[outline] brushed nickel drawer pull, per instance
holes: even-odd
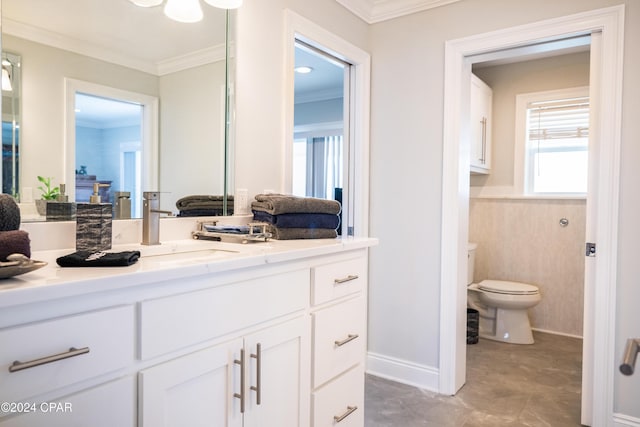
[[[234,393],[234,397],[240,399],[240,412],[243,413],[245,412],[245,396],[244,392],[245,384],[245,353],[244,349],[240,349],[240,359],[235,359],[234,364],[240,365],[240,393]]]
[[[334,279],[334,284],[341,284],[358,279],[360,277],[357,275],[348,275],[347,277],[339,279]]]
[[[256,349],[256,353],[251,355],[251,357],[256,359],[256,386],[251,386],[250,389],[256,392],[256,404],[259,405],[261,404],[261,348],[261,344],[257,342]]]
[[[348,337],[343,340],[339,341],[339,340],[334,341],[336,347],[340,347],[358,338],[360,336],[357,334],[349,334]]]
[[[337,423],[341,422],[343,420],[357,410],[359,408],[356,406],[347,406],[347,411],[343,414],[338,416],[334,416],[334,421]]]
[[[13,364],[9,366],[9,372],[15,372],[50,363],[69,358],[78,356],[84,354],[89,353],[90,349],[86,347],[78,349],[73,347],[71,347],[68,351],[61,353],[25,362],[21,362],[17,360],[13,362]]]

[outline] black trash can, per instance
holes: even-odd
[[[478,343],[479,331],[479,311],[471,308],[467,308],[467,344],[474,344]]]

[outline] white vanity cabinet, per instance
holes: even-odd
[[[475,75],[471,73],[470,92],[470,168],[472,173],[481,174],[486,174],[490,173],[491,166],[492,130],[492,89],[485,83]]]
[[[364,365],[366,346],[367,252],[370,241],[352,243],[328,242],[329,249],[315,243],[273,243],[274,254],[240,260],[233,265],[214,264],[152,270],[141,260],[140,269],[63,270],[52,269],[52,275],[68,275],[59,288],[46,288],[47,294],[42,297],[35,286],[33,302],[23,298],[24,294],[3,293],[16,301],[8,303],[0,288],[0,403],[36,404],[36,411],[11,411],[3,406],[0,412],[0,427],[39,426],[145,427],[168,426],[259,427],[364,426]]]
[[[187,354],[141,371],[139,379],[140,407],[140,426],[257,426],[261,425],[286,426],[306,426],[308,422],[309,320],[305,311],[309,296],[309,269],[307,268],[233,283],[209,289],[141,302],[141,357],[150,358],[204,342],[215,342],[220,338],[226,341]],[[284,321],[278,319],[292,318]]]
[[[312,267],[313,305],[311,309],[313,321],[313,363],[312,418],[314,427],[335,426],[364,426],[364,371],[366,343],[367,257],[362,253],[353,253],[350,258],[337,260]]]

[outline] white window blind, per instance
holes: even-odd
[[[576,98],[554,99],[527,103],[527,187],[529,193],[586,193],[588,165],[589,109],[589,97],[577,97]]]

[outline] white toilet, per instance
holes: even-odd
[[[517,282],[494,280],[484,280],[477,284],[473,283],[476,243],[468,243],[468,268],[467,295],[468,307],[478,310],[480,315],[479,333],[480,337],[493,340],[517,344],[533,344],[534,342],[527,310],[540,302],[541,298],[539,290],[536,286]]]

